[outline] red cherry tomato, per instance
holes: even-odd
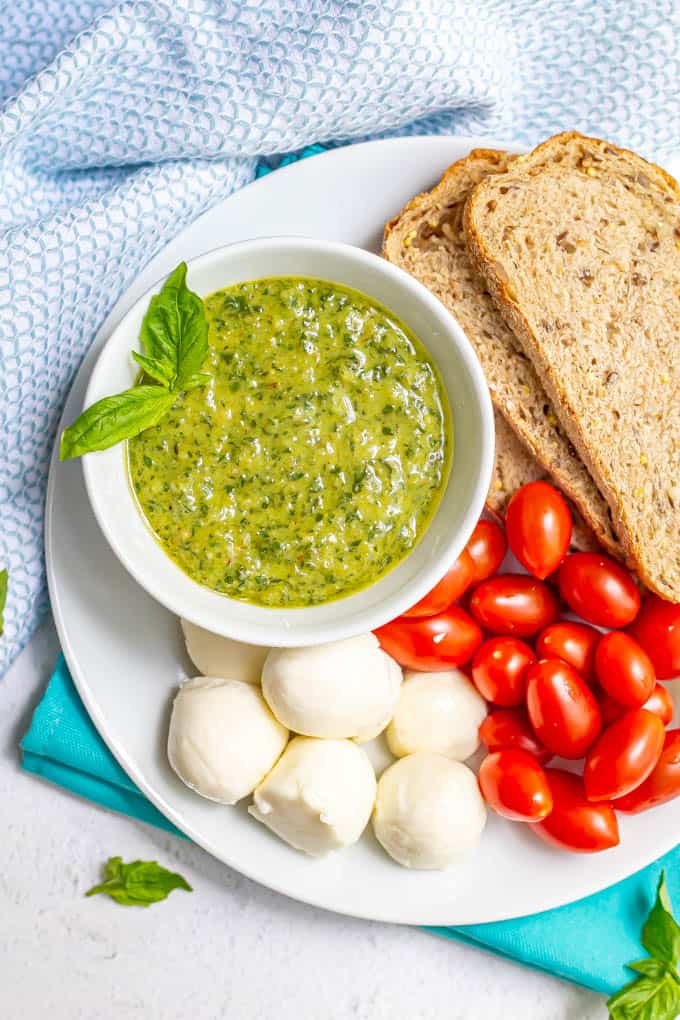
[[[475,565],[468,551],[465,549],[437,585],[417,603],[403,614],[406,618],[420,618],[435,615],[446,609],[463,594],[472,583],[475,577]]]
[[[537,660],[530,646],[516,638],[508,637],[495,637],[484,642],[476,652],[472,664],[472,680],[482,696],[488,701],[500,706],[510,707],[519,705],[524,702],[526,690],[526,671]]]
[[[665,727],[671,722],[674,711],[674,707],[672,698],[668,691],[661,684],[657,683],[648,699],[641,707],[659,717]],[[598,698],[602,719],[603,727],[607,727],[613,722],[620,718],[629,711],[629,707],[623,705],[603,691]]]
[[[635,640],[623,632],[613,631],[602,636],[597,646],[595,656],[595,671],[602,689],[621,704],[630,707],[641,707],[651,695],[655,685],[655,677],[653,665],[649,657]]]
[[[663,680],[672,679],[680,675],[680,603],[674,604],[666,601],[655,595],[649,595],[644,601],[640,612],[628,630],[629,634],[636,639],[649,656],[654,666],[657,678]]]
[[[554,756],[538,740],[531,727],[528,716],[525,710],[521,708],[499,708],[491,711],[483,721],[479,728],[479,737],[490,753],[505,748],[513,748],[525,751],[532,755],[539,763],[544,764]]]
[[[427,618],[412,620],[400,617],[374,631],[383,649],[405,668],[423,671],[441,671],[462,665],[470,661],[482,639],[482,632],[474,620],[460,607],[453,605],[444,612]]]
[[[585,682],[570,665],[559,660],[541,660],[529,668],[527,676],[527,708],[531,723],[540,741],[553,753],[568,759],[577,759],[583,756],[596,739],[601,729],[601,719],[598,704],[592,692]]]
[[[473,561],[475,568],[474,583],[479,582],[495,574],[504,559],[507,549],[507,542],[502,528],[496,523],[483,519],[478,522],[466,547]]]
[[[674,711],[674,705],[671,695],[665,687],[657,683],[648,699],[641,707],[659,717],[665,727],[671,722]],[[609,695],[603,692],[598,698],[604,728],[608,726],[629,711],[628,707],[619,703]]]
[[[552,809],[552,796],[544,770],[532,755],[525,751],[507,748],[488,755],[482,762],[478,774],[479,785],[484,799],[495,812],[506,818],[517,821],[536,822],[545,818]]]
[[[572,530],[572,517],[563,496],[555,487],[544,481],[536,481],[524,485],[515,492],[508,505],[506,513],[506,530],[508,542],[512,551],[521,564],[534,576],[543,579],[557,569],[567,554],[570,546]]]
[[[620,704],[604,692],[600,692],[597,698],[602,720],[602,726],[605,728],[625,714],[630,709]]]
[[[648,777],[658,761],[663,748],[665,731],[662,721],[656,716],[644,709],[635,709],[627,712],[603,731],[591,749],[585,763],[583,778],[587,797],[592,801],[612,800],[628,793],[637,787]]]
[[[567,556],[559,571],[558,582],[560,593],[571,609],[588,622],[602,627],[617,628],[627,626],[637,615],[640,605],[640,595],[630,574],[612,558],[597,553],[579,552]]]
[[[569,663],[589,684],[595,679],[594,660],[596,646],[601,637],[601,632],[588,625],[566,620],[561,620],[549,626],[539,634],[536,643],[536,651],[539,658],[557,658]]]
[[[473,590],[469,605],[470,611],[481,626],[492,633],[503,635],[512,635],[523,638],[532,636],[555,620],[559,613],[559,602],[552,590],[543,582],[523,574],[501,574],[484,581]]]
[[[547,769],[545,772],[553,798],[553,810],[544,820],[531,826],[534,832],[549,844],[576,852],[588,853],[601,851],[617,846],[620,840],[616,816],[612,806],[604,803],[594,804],[586,799],[583,783],[580,777],[560,769]]]
[[[680,795],[680,728],[666,732],[662,753],[655,767],[645,781],[629,793],[617,800],[616,809],[626,813],[636,813],[659,805]]]
[[[672,720],[674,712],[674,705],[673,700],[668,690],[662,684],[656,683],[650,696],[642,707],[660,718],[664,726],[668,726]]]

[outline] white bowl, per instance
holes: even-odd
[[[187,286],[202,296],[240,281],[271,276],[290,275],[316,277],[350,286],[381,302],[410,327],[426,347],[439,368],[454,418],[454,452],[450,476],[437,513],[419,542],[399,565],[368,588],[342,599],[308,608],[269,609],[229,598],[196,583],[173,562],[153,536],[129,485],[124,444],[82,458],[87,489],[97,521],[117,557],[139,584],[169,610],[213,632],[254,644],[274,646],[302,646],[340,639],[371,630],[397,616],[425,595],[440,579],[464,547],[482,511],[493,467],[494,431],[492,408],[481,366],[460,327],[435,297],[410,276],[374,254],[345,244],[292,237],[273,237],[243,242],[220,248],[188,262]],[[151,295],[160,289],[161,280],[134,305],[110,337],[95,366],[85,397],[85,406],[133,385],[136,370],[129,351],[139,348],[139,332]]]

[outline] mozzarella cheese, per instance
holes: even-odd
[[[247,644],[217,635],[182,618],[181,625],[189,658],[202,675],[214,677],[226,677],[252,684],[259,684],[263,666],[269,648]]]
[[[289,733],[272,715],[258,688],[238,680],[209,677],[200,677],[184,682],[174,701],[168,739],[168,758],[173,769],[184,783],[203,797],[226,804],[233,804],[253,791],[274,765],[286,746]]]
[[[486,704],[473,685],[460,670],[453,670],[433,673],[406,672],[394,714],[386,732],[387,745],[397,758],[420,751],[435,752],[462,762],[475,752],[479,744],[478,728],[487,714]]]
[[[323,740],[297,736],[292,740],[276,765],[254,792],[254,802],[249,808],[250,814],[295,848],[314,856],[321,856],[333,850],[351,845],[359,839],[370,818],[376,794],[376,781],[372,766],[364,750],[349,740]]]
[[[264,696],[277,719],[294,732],[308,736],[333,739],[354,738],[360,742],[367,741],[378,735],[388,724],[397,702],[402,676],[401,667],[382,650],[376,637],[370,633],[345,640],[304,648],[273,648],[266,659],[262,675],[262,688]]]
[[[373,822],[376,837],[388,854],[403,866],[418,869],[443,869],[470,852],[479,843],[486,819],[486,810],[474,773],[466,766],[441,755],[428,752],[420,752],[400,759],[388,768],[379,779]]]

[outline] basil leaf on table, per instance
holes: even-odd
[[[169,871],[154,861],[135,861],[125,864],[120,857],[111,857],[104,866],[104,881],[88,890],[85,895],[89,897],[98,894],[104,894],[109,896],[121,905],[147,907],[154,903],[164,900],[174,888],[192,892],[192,888],[181,875]]]
[[[106,449],[157,424],[173,405],[180,392],[206,385],[212,376],[201,371],[208,352],[208,326],[202,299],[186,287],[186,263],[181,263],[167,279],[160,292],[152,297],[141,327],[141,337],[144,353],[132,352],[132,356],[152,384],[145,381],[119,394],[104,398],[85,410],[76,421],[62,432],[59,459],[66,460],[91,452]]]
[[[677,967],[680,956],[680,927],[674,918],[663,871],[662,871],[655,902],[643,927],[641,940],[651,957],[628,964],[629,968],[641,974],[608,1000],[607,1004],[612,1020],[675,1020],[680,1014],[680,978]]]
[[[0,572],[0,636],[2,636],[4,625],[4,610],[6,602],[8,583],[8,573],[7,569],[2,569]]]
[[[680,985],[677,980],[671,973],[667,972],[660,981],[644,976],[637,979],[609,999],[608,1006],[612,1020],[675,1020],[680,1010]]]
[[[661,876],[655,903],[643,927],[641,941],[650,956],[667,963],[676,969],[680,958],[680,927],[673,917],[671,905],[665,881],[665,876]]]
[[[185,381],[200,371],[208,351],[208,328],[202,299],[186,287],[186,263],[181,263],[166,281],[160,293],[152,297],[141,328],[141,339],[148,356],[164,364],[173,374],[172,384],[182,389]]]
[[[627,964],[627,967],[641,974],[656,980],[661,980],[669,970],[668,964],[660,960],[652,958],[647,958]]]

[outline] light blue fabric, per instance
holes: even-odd
[[[646,955],[638,940],[642,923],[652,903],[661,867],[665,867],[672,900],[680,908],[680,847],[645,870],[612,888],[572,905],[530,917],[493,924],[433,929],[442,935],[481,946],[499,954],[609,994],[632,977],[623,964]],[[29,730],[22,742],[24,768],[95,802],[181,835],[139,792],[103,744],[80,700],[61,656],[45,695],[36,710]]]
[[[675,1],[579,0],[265,0],[142,2],[16,0],[0,6],[0,462],[0,563],[11,569],[5,635],[0,647],[0,676],[25,642],[46,606],[42,559],[42,511],[47,460],[64,395],[86,349],[112,305],[151,256],[196,216],[252,178],[260,155],[260,174],[279,164],[281,155],[317,143],[400,133],[489,133],[530,144],[568,126],[609,137],[661,161],[675,153],[680,115],[680,11]],[[638,935],[662,862],[669,871],[671,893],[680,903],[680,850],[639,875],[582,903],[524,920],[441,931],[606,992],[628,979],[621,963],[641,955]],[[115,763],[87,716],[62,658],[22,744],[24,768],[107,807],[176,832]]]
[[[254,176],[257,156],[275,157],[310,144],[401,132],[489,132],[530,144],[556,130],[573,127],[611,137],[662,161],[675,149],[680,115],[680,5],[667,0],[451,0],[131,0],[114,5],[106,0],[15,0],[0,5],[0,191],[0,564],[10,568],[5,635],[0,645],[0,676],[30,635],[46,605],[42,552],[42,515],[48,455],[67,388],[87,348],[110,308],[151,256],[190,221]]]
[[[184,835],[146,799],[116,761],[97,732],[74,686],[64,658],[60,655],[50,682],[34,713],[30,728],[21,743],[22,763],[24,768],[81,796],[179,835]]]

